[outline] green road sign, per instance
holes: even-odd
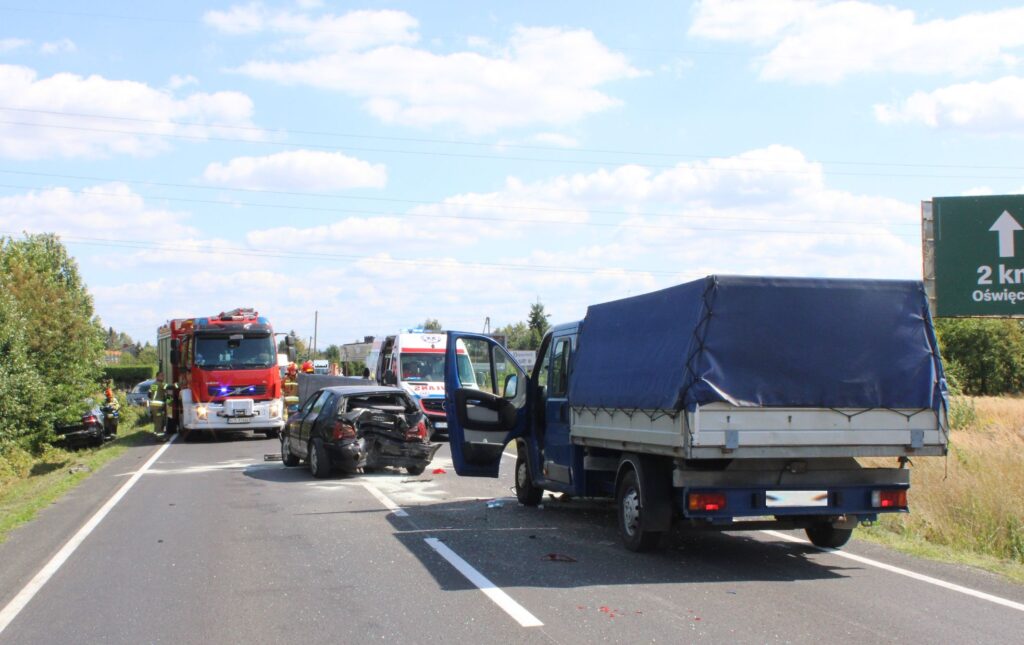
[[[979,316],[1024,317],[1024,195],[933,198],[932,205],[934,245],[935,316]]]

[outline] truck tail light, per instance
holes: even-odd
[[[90,425],[98,423],[98,418],[94,415],[88,415],[83,417],[83,423],[86,425]]]
[[[875,508],[907,508],[907,489],[895,489],[893,490],[876,490],[872,492],[872,506]]]
[[[726,508],[726,497],[724,493],[712,492],[703,492],[699,493],[689,493],[688,498],[688,509],[691,511],[719,511]]]
[[[332,431],[332,438],[335,440],[350,439],[356,437],[356,432],[353,425],[340,420],[335,422]]]

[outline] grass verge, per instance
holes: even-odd
[[[1005,397],[956,397],[951,413],[954,426],[948,458],[921,458],[915,461],[911,471],[910,514],[883,515],[875,526],[857,531],[857,537],[884,544],[905,552],[942,561],[973,566],[996,573],[1016,582],[1024,583],[1024,399]],[[883,465],[881,460],[868,460],[873,465]]]
[[[135,427],[117,439],[100,447],[75,451],[70,451],[58,448],[48,448],[42,454],[31,458],[31,462],[25,466],[26,476],[0,480],[0,542],[4,541],[12,530],[34,518],[40,510],[51,504],[107,463],[124,453],[128,447],[156,443],[155,435],[147,429]]]

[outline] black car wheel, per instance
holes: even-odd
[[[318,439],[314,439],[309,442],[307,462],[311,473],[315,478],[324,478],[329,477],[331,469],[329,456],[322,442]]]
[[[410,466],[404,467],[409,475],[418,476],[422,474],[425,470],[425,465],[418,465],[414,466]]]
[[[528,462],[524,453],[521,450],[517,456],[515,470],[515,490],[518,501],[525,506],[534,507],[538,506],[543,496],[544,488],[537,487],[533,484]]]
[[[290,436],[284,435],[281,440],[281,455],[283,464],[287,467],[294,467],[299,465],[300,459],[291,452],[290,445]]]

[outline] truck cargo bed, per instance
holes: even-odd
[[[695,406],[694,411],[573,408],[570,438],[578,445],[669,455],[689,459],[754,458],[786,457],[791,458],[896,456],[935,456],[945,454],[947,434],[942,415],[931,409],[849,409],[739,406],[719,402]]]

